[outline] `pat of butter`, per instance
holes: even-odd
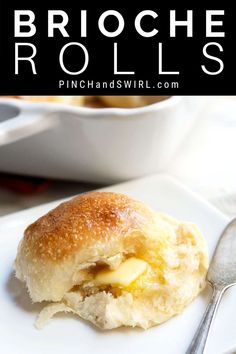
[[[115,270],[104,270],[97,273],[95,277],[95,283],[99,285],[114,285],[127,286],[129,285],[135,280],[143,273],[146,271],[147,267],[147,263],[144,261],[140,259],[133,257],[132,257],[121,263],[121,265]]]

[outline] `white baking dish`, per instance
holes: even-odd
[[[204,99],[200,97],[181,97],[174,96],[170,98],[145,107],[128,109],[114,108],[95,108],[79,107],[56,103],[38,103],[6,98],[0,99],[0,171],[56,178],[104,183],[130,179],[156,172],[164,169],[170,161],[183,139],[188,138],[187,134],[197,118],[204,104]]]

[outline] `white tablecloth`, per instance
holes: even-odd
[[[167,172],[176,177],[189,187],[202,195],[214,204],[225,213],[231,217],[236,216],[236,97],[209,97],[207,101],[206,107],[199,118],[197,123],[192,132],[186,138],[175,157],[168,167]]]

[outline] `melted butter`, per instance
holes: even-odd
[[[144,261],[140,259],[133,257],[131,257],[120,264],[120,266],[115,270],[103,270],[98,272],[95,277],[95,283],[98,285],[112,285],[126,287],[130,285],[132,283],[146,271],[148,266],[147,262]]]

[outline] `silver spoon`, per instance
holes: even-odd
[[[202,354],[204,351],[210,328],[220,302],[225,290],[236,284],[236,219],[233,219],[227,226],[223,232],[217,246],[207,274],[207,280],[213,288],[212,296],[208,306],[199,326],[189,347],[186,354]]]

